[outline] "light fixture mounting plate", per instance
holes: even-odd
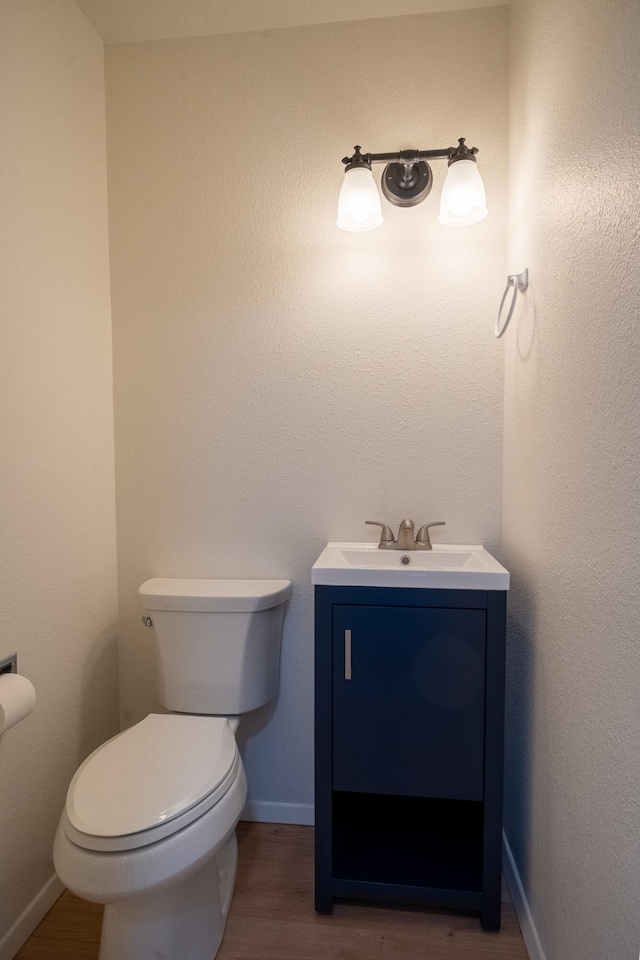
[[[397,162],[390,163],[385,167],[381,180],[382,191],[387,200],[396,206],[405,207],[413,206],[423,201],[430,192],[433,182],[433,175],[430,167],[424,160],[413,164],[408,164]]]

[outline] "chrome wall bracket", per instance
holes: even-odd
[[[414,206],[426,198],[430,192],[433,184],[433,174],[430,166],[424,160],[409,164],[398,162],[391,163],[386,166],[381,179],[381,186],[383,194],[389,202],[397,206],[404,207]]]

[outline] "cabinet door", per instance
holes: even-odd
[[[485,651],[486,615],[484,610],[335,605],[333,619],[333,790],[477,800],[483,797]]]

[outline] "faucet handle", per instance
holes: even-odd
[[[382,528],[380,538],[379,549],[387,549],[392,548],[395,544],[395,539],[392,531],[389,526],[381,522],[375,521],[365,521],[366,524],[378,526]]]
[[[445,522],[432,522],[424,525],[419,529],[415,537],[416,549],[431,550],[432,546],[429,534],[429,528],[435,526],[442,525],[446,525]]]

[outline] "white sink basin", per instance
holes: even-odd
[[[431,551],[379,550],[377,543],[330,542],[325,548],[312,568],[312,583],[318,585],[426,588],[494,590],[509,590],[510,573],[481,546],[436,544]]]

